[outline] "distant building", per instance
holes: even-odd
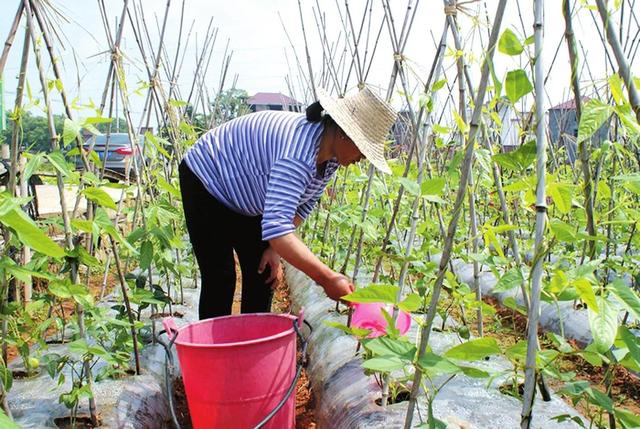
[[[390,149],[390,156],[393,157],[404,151],[407,151],[411,144],[411,128],[412,128],[410,112],[405,110],[398,112],[398,116],[391,130],[391,136],[393,139],[392,145]]]
[[[515,110],[511,104],[506,102],[498,103],[498,114],[501,123],[500,136],[501,152],[509,152],[516,149],[520,144],[520,126],[518,116]]]
[[[258,92],[247,100],[249,107],[252,112],[264,111],[265,110],[288,111],[300,112],[303,111],[303,105],[296,100],[281,93]]]
[[[576,112],[575,98],[552,107],[548,109],[549,121],[549,132],[551,143],[558,147],[565,147],[569,162],[573,163],[576,159],[577,147],[576,143],[578,132],[578,124]],[[606,122],[593,136],[591,140],[597,146],[602,142],[608,138],[609,126]],[[587,97],[582,97],[581,104],[583,105],[591,99]]]

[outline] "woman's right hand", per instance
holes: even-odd
[[[356,289],[349,278],[341,274],[335,273],[335,275],[330,277],[324,284],[321,284],[327,296],[335,301],[339,301],[342,297],[351,293]]]

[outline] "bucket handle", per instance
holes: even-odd
[[[175,321],[171,318],[165,318],[162,322],[164,329],[157,333],[156,339],[159,344],[163,346],[166,355],[165,362],[165,370],[164,374],[165,380],[165,386],[167,399],[169,403],[169,408],[175,429],[181,429],[177,416],[173,400],[174,394],[172,380],[174,376],[174,368],[175,368],[172,350],[173,345],[178,337],[178,329]],[[161,336],[165,332],[169,340],[165,341]]]
[[[178,329],[176,324],[173,318],[165,318],[162,320],[162,324],[167,335],[170,339],[173,339],[177,334]]]
[[[270,419],[274,417],[280,410],[288,400],[295,388],[298,380],[301,374],[302,369],[306,363],[306,353],[308,342],[301,333],[299,326],[300,323],[305,323],[311,331],[312,329],[311,325],[305,320],[303,320],[303,309],[301,309],[297,318],[293,319],[293,327],[301,344],[301,357],[300,361],[297,365],[295,376],[285,394],[283,397],[273,410],[261,421],[253,429],[260,429],[266,425]]]

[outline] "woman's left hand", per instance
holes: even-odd
[[[270,245],[263,253],[262,257],[259,264],[258,271],[261,274],[268,265],[270,269],[270,275],[266,282],[270,283],[277,279],[280,274],[281,266],[280,255],[273,249]],[[276,285],[274,283],[272,286]]]

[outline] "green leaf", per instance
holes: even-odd
[[[387,357],[392,356],[405,360],[412,361],[416,352],[416,347],[411,343],[405,340],[393,339],[385,336],[363,341],[363,346],[375,355]]]
[[[112,237],[118,242],[122,243],[133,255],[138,255],[138,251],[126,240],[124,240],[118,231],[113,225],[112,221],[109,217],[105,210],[100,207],[98,207],[94,216],[94,224]]]
[[[461,369],[464,374],[469,377],[474,378],[487,378],[491,375],[487,372],[476,368],[470,367],[460,366]]]
[[[164,148],[158,137],[155,136],[148,131],[144,134],[145,140],[151,142],[154,148],[163,155],[166,159],[171,159],[171,156]]]
[[[492,159],[502,167],[512,171],[521,172],[525,170],[532,165],[536,158],[536,144],[535,140],[532,140],[522,145],[512,152],[500,153],[493,155]]]
[[[85,339],[79,339],[69,343],[68,349],[73,353],[75,353],[81,355],[86,354],[84,353],[89,353],[89,347]]]
[[[455,121],[458,128],[461,133],[465,134],[469,131],[470,127],[458,113],[455,109],[452,113],[454,117],[454,121]]]
[[[621,279],[616,279],[607,286],[613,293],[621,304],[638,320],[640,320],[640,299],[635,291],[624,283]]]
[[[2,192],[0,195],[0,216],[3,216],[11,211],[16,209],[20,210],[21,206],[28,203],[32,199],[28,197],[23,198],[11,196],[8,192]]]
[[[558,219],[551,219],[549,224],[551,230],[558,240],[562,242],[567,242],[572,243],[576,241],[575,227],[568,224]]]
[[[100,116],[96,117],[88,117],[84,119],[84,124],[93,124],[91,125],[100,124],[104,124],[113,122],[113,118],[99,117]]]
[[[446,134],[444,135],[451,133],[451,128],[439,125],[440,124],[433,124],[432,129],[434,133],[441,134]]]
[[[512,103],[515,103],[523,97],[532,91],[533,87],[525,71],[521,69],[508,71],[505,81],[505,90],[507,96]]]
[[[613,108],[609,105],[597,99],[593,99],[585,103],[582,109],[582,113],[578,129],[577,144],[590,138],[607,120],[613,112]]]
[[[454,359],[472,361],[484,359],[485,357],[501,353],[500,348],[495,338],[487,337],[471,340],[451,348],[444,353],[444,356]]]
[[[75,121],[70,120],[69,118],[65,118],[64,122],[63,131],[63,144],[65,147],[71,143],[79,136],[81,127],[79,123]]]
[[[609,412],[613,413],[614,404],[613,406],[613,400],[603,393],[596,389],[590,388],[587,391],[589,401]]]
[[[154,250],[152,241],[146,240],[142,242],[140,250],[140,269],[144,270],[148,269],[153,259],[153,254]]]
[[[8,369],[4,364],[0,363],[0,381],[4,386],[5,393],[11,389],[13,382],[13,376],[11,370]],[[0,425],[0,427],[4,428],[5,426]],[[2,419],[0,419],[0,423],[2,423]],[[0,412],[2,411],[0,408]]]
[[[618,332],[620,337],[629,350],[629,353],[636,363],[640,364],[640,347],[638,338],[625,326],[619,326]]]
[[[599,367],[603,365],[603,356],[598,352],[594,343],[590,343],[583,351],[578,351],[578,355],[593,366],[595,367]]]
[[[396,304],[396,298],[399,288],[395,286],[375,284],[363,288],[359,288],[350,294],[343,297],[342,299],[346,301],[364,303],[378,302]]]
[[[55,169],[61,173],[64,177],[68,177],[72,175],[72,171],[63,153],[59,151],[55,151],[47,154],[46,157],[50,163],[54,166]]]
[[[620,408],[615,408],[614,412],[617,419],[623,423],[625,428],[633,428],[635,429],[640,428],[640,416],[630,411]]]
[[[415,293],[411,293],[402,301],[397,305],[400,310],[410,313],[415,311],[419,309],[422,305],[422,300],[419,295]]]
[[[48,288],[50,293],[62,299],[73,299],[80,304],[84,306],[91,306],[93,303],[93,299],[89,292],[87,287],[81,284],[74,284],[67,280],[63,281],[57,280],[49,283]]]
[[[27,183],[29,179],[40,166],[44,161],[45,157],[45,153],[38,153],[31,156],[26,165],[23,174],[24,178]]]
[[[373,371],[385,373],[401,369],[407,364],[400,359],[391,355],[390,357],[376,357],[369,359],[365,360],[362,365],[366,369],[368,369]]]
[[[109,194],[103,190],[99,188],[95,187],[86,187],[82,192],[88,199],[104,207],[116,210],[117,208],[116,204]]]
[[[505,292],[520,286],[524,282],[524,278],[521,271],[519,267],[514,267],[505,273],[499,280],[493,290],[493,293]]]
[[[435,177],[433,178],[424,180],[421,186],[421,193],[424,197],[424,195],[442,195],[444,189],[445,183],[445,179],[441,177]]]
[[[573,190],[573,186],[567,184],[561,183],[556,183],[552,182],[547,185],[547,192],[552,199],[554,204],[561,213],[565,214],[569,213],[572,207]]]
[[[80,245],[76,245],[72,251],[67,253],[71,257],[77,258],[80,263],[85,265],[89,267],[101,267],[100,260],[90,254],[84,247]]]
[[[182,100],[171,99],[168,101],[169,105],[170,105],[174,107],[178,107],[178,108],[187,106],[188,103],[187,102]]]
[[[70,222],[74,230],[80,231],[88,233],[92,233],[93,231],[93,222],[89,220],[79,219],[74,219]]]
[[[0,426],[4,429],[22,429],[12,420],[1,410],[0,411]],[[7,391],[10,388],[6,388]]]
[[[420,195],[420,188],[416,181],[408,178],[402,177],[401,177],[397,179],[399,183],[403,186],[408,193],[414,196],[416,196]]]
[[[501,97],[502,91],[502,83],[498,78],[495,71],[494,65],[492,61],[489,61],[488,64],[495,89],[495,97],[496,99]]]
[[[425,352],[423,356],[419,359],[417,363],[423,372],[427,374],[431,377],[433,377],[444,374],[454,374],[460,372],[461,368],[449,360],[443,357],[430,352]]]
[[[596,299],[598,311],[597,313],[589,309],[588,314],[591,331],[596,349],[600,353],[606,353],[613,345],[618,327],[617,318],[617,311],[611,305],[604,296],[600,295]]]
[[[635,173],[633,174],[620,175],[612,177],[614,180],[622,182],[623,187],[628,190],[640,196],[640,174]]]
[[[348,334],[359,338],[363,338],[367,336],[371,333],[371,330],[362,328],[350,327],[340,323],[336,322],[324,321],[323,323],[327,326],[335,328],[340,330]]]
[[[552,332],[547,332],[546,335],[553,343],[558,350],[563,353],[572,353],[574,350],[572,346],[567,342],[565,338]]]
[[[618,74],[613,74],[608,80],[612,96],[617,105],[622,105],[626,103],[623,90],[622,80]]]
[[[159,176],[158,175],[157,180],[158,186],[163,190],[164,190],[168,192],[172,195],[179,200],[181,200],[181,194],[179,190],[163,178]]]
[[[498,43],[498,48],[501,53],[512,56],[518,55],[523,52],[524,48],[518,38],[510,29],[506,29],[501,36]]]
[[[51,257],[57,258],[61,258],[65,255],[65,251],[50,238],[21,210],[13,210],[1,216],[0,217],[0,222],[15,231],[20,241],[25,245],[39,252]]]
[[[445,79],[442,79],[436,82],[432,85],[432,92],[435,92],[444,87],[444,86],[447,82],[447,81],[446,77]]]
[[[572,282],[572,284],[578,293],[581,300],[586,303],[587,307],[592,311],[596,313],[599,311],[595,293],[593,289],[593,286],[590,281],[585,278],[578,278]]]

